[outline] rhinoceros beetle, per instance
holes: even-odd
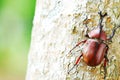
[[[83,61],[89,66],[94,67],[100,64],[101,64],[101,63],[104,59],[104,65],[103,63],[104,71],[104,80],[106,77],[106,71],[107,73],[106,67],[108,60],[107,53],[109,48],[107,42],[111,41],[111,40],[115,34],[117,28],[119,28],[120,26],[114,27],[112,31],[112,34],[107,37],[107,35],[103,29],[103,24],[102,26],[103,19],[106,15],[107,17],[107,13],[104,13],[104,15],[101,11],[97,14],[99,14],[100,18],[98,26],[94,28],[94,29],[87,33],[86,34],[85,36],[89,38],[88,39],[78,42],[69,52],[70,55],[72,53],[72,49],[73,50],[77,47],[82,44],[84,45],[82,45],[83,47],[83,48],[80,55],[77,59],[74,65],[71,69],[68,70],[68,73],[77,65],[79,64],[81,57],[83,57]],[[88,28],[86,24],[87,30]]]

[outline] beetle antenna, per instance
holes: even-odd
[[[118,26],[113,28],[112,33],[108,38],[108,40],[111,40],[115,34],[116,31],[119,27],[120,29],[120,25]]]

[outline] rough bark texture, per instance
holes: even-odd
[[[26,78],[26,80],[102,80],[103,78],[103,67],[101,66],[103,63],[95,68],[90,67],[85,64],[83,60],[81,60],[81,61],[77,68],[74,68],[68,76],[67,71],[67,70],[71,68],[73,65],[76,59],[80,54],[80,52],[76,52],[79,48],[73,51],[73,55],[69,56],[67,55],[69,51],[77,42],[85,39],[84,34],[85,26],[83,25],[83,21],[88,15],[89,21],[88,27],[91,29],[98,25],[99,20],[99,16],[98,14],[99,10],[104,11],[102,12],[107,12],[108,16],[104,19],[104,29],[107,33],[108,36],[110,34],[113,27],[116,26],[120,25],[120,0],[37,0],[36,5],[36,10],[34,20],[34,24],[32,32],[32,37],[30,51],[29,50],[28,66]],[[120,29],[118,29],[113,39],[113,43],[109,44],[110,50],[109,48],[108,54],[109,62],[107,68],[107,78],[105,79],[112,80],[120,80]]]

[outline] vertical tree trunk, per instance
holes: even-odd
[[[89,19],[89,23],[88,25],[90,29],[91,29],[98,25],[99,20],[99,16],[98,13],[100,10],[104,12],[107,12],[108,16],[104,19],[104,30],[107,32],[108,36],[111,32],[111,31],[114,26],[118,26],[120,23],[120,0],[37,0],[36,4],[36,8],[34,20],[34,24],[32,32],[32,37],[30,51],[29,50],[28,66],[26,78],[26,80],[99,80],[103,79],[103,75],[102,70],[103,72],[103,67],[101,66],[103,63],[95,68],[92,68],[86,65],[82,59],[80,63],[80,64],[69,73],[71,74],[67,74],[68,69],[70,69],[73,65],[76,59],[80,54],[80,52],[76,52],[77,49],[72,52],[74,53],[70,56],[67,55],[69,51],[77,42],[85,39],[84,34],[85,27],[83,24],[83,22],[86,17],[86,15]],[[113,39],[113,42],[109,45],[110,49],[109,48],[108,54],[109,62],[107,68],[107,79],[112,80],[120,80],[120,64],[120,53],[120,28],[116,33]]]

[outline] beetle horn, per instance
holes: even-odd
[[[102,11],[98,12],[98,13],[100,16],[100,18],[105,18],[103,17],[107,16],[107,13],[102,14]]]
[[[113,28],[112,33],[108,38],[108,40],[111,40],[115,34],[116,31],[119,27],[120,29],[120,25],[118,26]]]
[[[104,17],[107,16],[107,13],[102,14],[102,11],[98,12],[98,13],[100,17],[99,25],[100,31],[100,36],[101,35],[102,30],[103,26],[102,24],[103,20]],[[99,39],[100,37],[99,35]]]
[[[102,25],[103,18],[108,15],[107,14],[107,13],[102,14],[102,11],[98,12],[98,13],[100,17],[100,19],[99,23],[100,27],[104,27]]]

